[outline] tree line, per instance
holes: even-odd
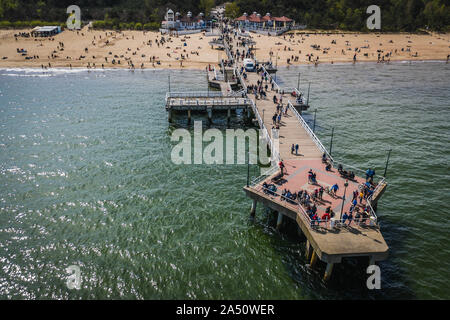
[[[231,19],[244,13],[250,14],[256,11],[262,15],[269,13],[274,16],[287,16],[299,23],[306,24],[309,28],[326,29],[335,29],[361,31],[368,31],[366,22],[370,14],[365,12],[370,5],[379,5],[381,13],[381,31],[415,31],[422,29],[448,31],[450,23],[450,0],[274,0],[237,0],[226,5],[226,13]]]
[[[245,12],[249,14],[255,11],[263,15],[269,13],[274,16],[287,16],[302,24],[306,24],[308,28],[353,30],[358,31],[367,31],[366,21],[369,16],[366,12],[367,7],[374,4],[381,8],[381,31],[415,31],[426,28],[433,30],[449,31],[450,21],[450,0],[235,0],[227,2],[226,13],[228,17],[233,18],[240,16]],[[208,14],[211,9],[215,5],[224,3],[224,0],[79,0],[75,2],[81,9],[82,21],[98,21],[94,24],[100,28],[156,29],[163,20],[167,7],[184,14],[190,11],[194,14],[201,12]],[[52,21],[62,25],[67,19],[66,7],[74,4],[74,0],[0,0],[0,27],[27,27],[32,21],[37,22]]]

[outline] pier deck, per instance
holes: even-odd
[[[365,179],[357,176],[351,181],[341,176],[337,169],[332,167],[331,171],[324,170],[326,165],[322,161],[322,154],[326,155],[328,160],[334,165],[334,161],[320,141],[312,131],[290,101],[290,91],[283,95],[278,85],[266,70],[268,80],[263,79],[257,72],[247,72],[246,80],[240,75],[240,80],[245,88],[251,85],[257,86],[257,80],[263,81],[263,88],[267,83],[266,99],[256,99],[254,95],[249,93],[259,124],[267,130],[270,148],[277,161],[282,159],[286,169],[281,180],[273,181],[272,179],[281,173],[275,166],[272,174],[260,177],[249,186],[244,187],[247,196],[253,199],[252,215],[255,214],[257,202],[260,202],[278,213],[277,230],[281,224],[283,215],[295,220],[307,239],[307,260],[312,250],[311,266],[317,258],[327,263],[324,280],[330,277],[333,264],[341,262],[342,258],[360,256],[367,256],[370,260],[370,264],[387,258],[389,249],[380,231],[374,208],[387,186],[384,178],[379,181],[372,195],[358,203],[354,211],[354,219],[356,211],[366,212],[356,223],[355,219],[350,223],[341,219],[344,212],[348,213],[352,204],[353,192],[360,189],[366,183]],[[334,212],[335,217],[329,220],[312,221],[307,212],[307,207],[296,200],[290,200],[282,195],[282,190],[289,190],[294,194],[300,190],[307,191],[310,196],[315,190],[321,187],[328,190],[334,184],[339,185],[339,190],[335,196],[325,191],[322,198],[310,202],[315,204],[317,208],[317,215],[320,219],[328,207]],[[288,106],[288,112],[282,115],[279,130],[272,128],[274,124],[272,117],[277,111],[277,104],[272,101],[275,95],[278,99],[282,98],[283,107]],[[316,174],[317,184],[310,184],[308,180],[308,170],[312,171]],[[277,188],[274,193],[263,187],[263,183],[271,184]],[[298,154],[292,153],[291,148],[292,144],[299,145]],[[242,62],[235,62],[237,75],[242,67]],[[227,52],[230,52],[227,42],[225,42]],[[272,82],[276,90],[271,90]],[[235,58],[228,54],[229,60]],[[236,49],[236,41],[232,45]],[[278,146],[278,150],[274,150],[274,146]]]

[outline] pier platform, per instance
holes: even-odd
[[[324,279],[330,278],[334,263],[340,263],[343,258],[358,257],[367,257],[370,264],[386,259],[388,255],[389,249],[381,233],[375,209],[380,198],[388,185],[383,177],[378,177],[371,183],[357,175],[365,172],[343,164],[341,172],[337,168],[338,163],[331,156],[301,115],[301,111],[309,107],[308,103],[296,105],[291,102],[295,98],[291,95],[292,89],[281,89],[270,73],[262,66],[262,73],[246,72],[246,78],[241,74],[242,62],[235,61],[235,67],[241,83],[245,90],[250,86],[257,86],[258,79],[268,89],[264,98],[247,92],[260,127],[267,133],[267,141],[272,152],[273,166],[272,170],[260,177],[244,188],[246,195],[253,200],[251,214],[255,215],[257,203],[262,203],[264,207],[270,208],[278,213],[277,230],[281,225],[284,217],[294,220],[307,239],[306,246],[307,260],[311,254],[310,266],[313,266],[318,258],[327,264]],[[279,113],[274,98],[281,102],[284,111],[287,105],[287,113],[283,113],[277,130],[272,116]],[[356,196],[357,204],[352,207],[353,191],[359,195],[362,190],[370,190],[371,194],[362,197]],[[296,197],[299,191],[306,192],[311,198],[305,201]],[[307,175],[310,170],[316,175],[316,180],[313,184]],[[321,187],[324,191],[321,198],[313,196]],[[284,165],[283,176],[277,165],[280,160]],[[335,183],[340,189],[335,193],[329,191]],[[352,210],[353,216],[351,221],[343,218]],[[354,176],[351,180],[342,170],[352,172]],[[292,151],[292,145],[299,145],[298,153]],[[333,217],[322,218],[330,210]],[[229,44],[225,42],[227,52],[231,52]],[[288,190],[296,196],[285,196]],[[314,218],[311,210],[313,205],[316,211]],[[235,41],[231,43],[232,48],[237,46]],[[329,170],[324,169],[329,162]],[[235,59],[230,54],[229,59]]]

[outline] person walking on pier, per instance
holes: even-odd
[[[284,163],[282,159],[280,159],[280,162],[278,164],[281,171],[281,174],[284,175],[284,171],[285,167]]]
[[[336,196],[336,193],[339,189],[339,185],[338,187],[337,183],[333,185],[330,189],[330,191],[333,197]]]

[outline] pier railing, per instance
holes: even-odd
[[[167,92],[166,95],[166,101],[171,98],[194,98],[199,97],[197,98],[212,97],[224,97],[223,93],[219,91],[195,91],[191,92]]]
[[[250,100],[250,104],[255,115],[257,119],[259,125],[263,133],[263,137],[269,146],[271,153],[272,162],[276,162],[280,160],[280,155],[278,150],[275,150],[273,141],[271,137],[257,108],[253,100],[251,99],[247,99]]]
[[[333,158],[331,156],[318,138],[303,118],[298,112],[290,101],[289,99],[288,101],[288,105],[291,110],[293,113],[297,118],[302,126],[314,142],[321,152],[326,154],[328,158],[329,159],[333,162],[334,162]]]
[[[283,206],[287,207],[296,212],[301,218],[304,221],[312,228],[318,228],[320,227],[330,229],[337,227],[348,226],[353,222],[353,226],[360,227],[378,227],[377,217],[371,212],[367,215],[362,214],[358,219],[354,213],[352,220],[336,218],[335,217],[328,219],[321,219],[320,217],[316,220],[311,219],[304,207],[298,201],[298,199],[293,200],[283,195],[276,191],[271,190],[262,186],[262,182],[277,172],[280,169],[274,165],[271,169],[252,181],[251,187],[257,191],[273,197],[278,198],[280,202],[283,202]],[[371,210],[370,203],[368,205]],[[338,216],[338,213],[334,214]]]

